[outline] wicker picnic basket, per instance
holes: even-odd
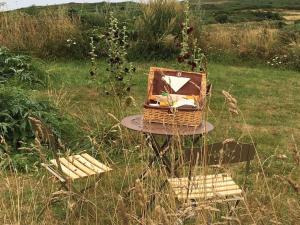
[[[144,122],[153,122],[167,124],[177,125],[198,126],[201,124],[203,111],[205,105],[206,87],[206,81],[207,77],[206,73],[200,73],[179,71],[165,68],[151,67],[148,78],[148,90],[147,97],[146,101],[144,105],[144,114],[143,118]],[[154,106],[151,103],[155,97],[161,94],[162,92],[166,92],[169,94],[173,94],[189,96],[194,96],[196,104],[196,107],[188,107],[183,106],[181,107],[175,108],[168,106]],[[174,90],[161,78],[165,75],[179,77],[188,78],[191,79],[174,94]]]

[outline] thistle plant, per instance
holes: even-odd
[[[118,96],[119,98],[126,97],[130,91],[132,85],[131,80],[132,76],[135,71],[135,69],[132,64],[127,61],[127,54],[128,40],[127,29],[125,25],[120,30],[118,20],[114,17],[112,13],[110,15],[108,34],[107,32],[106,39],[108,47],[108,66],[107,71],[109,71],[109,75],[107,80],[109,84],[106,88],[106,94],[112,94]]]
[[[182,24],[182,30],[181,32],[182,40],[180,45],[181,47],[180,55],[177,58],[178,62],[181,63],[185,63],[189,66],[190,66],[192,71],[194,71],[205,72],[207,71],[207,59],[204,53],[197,43],[197,39],[191,40],[193,39],[191,33],[192,33],[194,29],[190,24],[190,9],[189,0],[185,0],[184,21]]]

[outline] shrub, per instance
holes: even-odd
[[[229,18],[227,14],[218,14],[214,17],[216,21],[216,22],[221,23],[225,23],[229,22]]]
[[[193,33],[194,29],[190,24],[190,8],[189,1],[185,1],[185,8],[184,12],[185,18],[183,24],[182,22],[181,41],[181,45],[180,43],[181,50],[179,55],[177,59],[179,63],[183,63],[184,62],[187,66],[191,68],[192,71],[196,70],[197,71],[206,71],[207,67],[206,62],[207,64],[207,60],[205,55],[202,51],[202,49],[198,46],[197,39],[193,38],[194,37],[190,34]]]
[[[177,1],[173,0],[150,0],[147,4],[142,6],[142,14],[138,18],[135,25],[138,37],[137,42],[133,47],[133,51],[135,55],[141,55],[145,57],[159,57],[163,58],[173,56],[178,50],[175,44],[175,40],[177,36],[180,32],[180,21],[182,21],[183,8]]]
[[[67,137],[74,134],[76,131],[75,127],[71,120],[66,117],[62,117],[57,109],[51,106],[49,102],[43,101],[38,102],[32,100],[28,97],[27,93],[20,89],[15,87],[6,87],[1,84],[0,89],[0,134],[15,151],[24,143],[29,143],[33,138],[33,133],[30,125],[28,120],[28,116],[32,115],[43,119],[52,129],[55,134],[60,138],[63,134]]]
[[[81,16],[81,21],[85,26],[90,27],[105,27],[106,23],[106,19],[107,19],[106,15],[97,13],[86,13],[82,15]]]
[[[256,11],[252,11],[252,12],[254,15],[255,16],[260,20],[282,20],[282,18],[279,13],[270,11],[266,11],[258,10]]]
[[[300,71],[300,46],[297,46],[296,43],[290,48],[284,49],[282,50],[282,54],[279,54],[274,56],[267,61],[267,65],[268,64],[273,67],[282,68],[294,69],[295,70]]]
[[[45,74],[32,64],[32,61],[30,57],[22,55],[17,55],[10,52],[9,52],[7,48],[1,47],[0,48],[0,82],[4,82],[10,78],[15,78],[22,83],[25,83],[30,85],[41,84],[45,84],[46,78]]]
[[[300,46],[298,43],[298,46],[293,47],[288,50],[287,55],[287,59],[288,57],[286,64],[288,68],[295,69],[298,71],[300,71]]]
[[[300,31],[293,30],[289,29],[282,29],[281,31],[280,29],[279,36],[279,41],[284,44],[287,45],[294,44],[292,43],[297,43],[298,39],[299,39],[300,42]]]

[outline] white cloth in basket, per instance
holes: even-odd
[[[189,83],[190,78],[182,77],[168,76],[166,75],[162,77],[162,81],[163,80],[176,92],[182,88],[188,81]]]

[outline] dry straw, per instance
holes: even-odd
[[[40,12],[37,16],[31,15],[21,12],[4,13],[0,14],[0,43],[12,50],[21,50],[33,52],[39,55],[46,56],[52,48],[56,48],[57,44],[61,46],[65,44],[67,39],[71,37],[78,36],[80,29],[79,31],[78,21],[69,18],[62,8],[57,10],[45,10]]]
[[[159,205],[155,207],[155,212],[159,221],[159,224],[162,225],[166,225],[171,224],[169,219],[168,217],[165,209]]]
[[[135,199],[138,206],[139,207],[142,209],[144,209],[146,207],[147,199],[147,195],[146,195],[144,190],[143,185],[139,179],[137,179],[135,183],[135,197],[136,195]]]
[[[223,90],[222,93],[225,97],[225,99],[228,105],[229,111],[233,114],[237,115],[239,114],[237,104],[237,100],[228,92]]]
[[[119,194],[118,199],[118,205],[117,209],[119,220],[121,223],[121,225],[129,225],[130,223],[130,217],[128,212],[128,208],[126,206],[124,202],[124,199]]]

